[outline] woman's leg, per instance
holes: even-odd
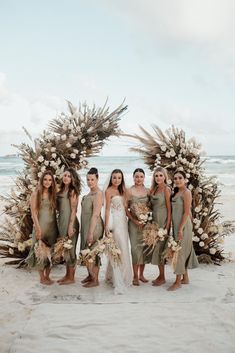
[[[180,288],[181,288],[181,281],[182,275],[176,275],[176,279],[174,283],[168,288],[168,291],[174,291]]]

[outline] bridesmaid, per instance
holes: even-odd
[[[166,169],[161,167],[157,167],[153,174],[153,180],[150,193],[150,198],[152,209],[152,219],[158,224],[160,228],[167,229],[169,235],[171,221],[171,204],[170,199],[171,193],[170,189],[167,185],[167,180],[168,178]],[[165,248],[167,241],[167,237],[166,240],[157,243],[153,251],[152,256],[151,263],[158,266],[159,270],[159,275],[153,282],[152,280],[152,285],[159,286],[165,283],[164,261],[162,261],[162,254]]]
[[[177,171],[174,175],[174,182],[176,187],[174,189],[174,193],[172,197],[172,213],[173,235],[176,241],[181,241],[182,248],[179,252],[175,270],[176,278],[175,282],[167,290],[173,291],[181,287],[181,284],[189,284],[189,278],[187,269],[197,268],[198,263],[193,246],[192,239],[192,229],[191,214],[192,196],[190,190],[186,186],[187,181],[186,178],[186,174],[182,171]]]
[[[128,206],[127,213],[129,220],[128,225],[131,247],[132,261],[134,277],[133,278],[133,285],[139,286],[139,280],[145,283],[149,281],[144,277],[143,271],[144,273],[145,263],[148,263],[147,257],[143,251],[143,229],[144,225],[140,223],[137,219],[134,214],[131,213],[130,208],[133,203],[142,203],[147,204],[149,201],[149,190],[144,185],[145,173],[143,169],[137,168],[133,173],[134,184],[128,191]]]
[[[77,173],[73,168],[68,168],[64,171],[57,197],[58,222],[59,234],[60,237],[64,237],[67,236],[71,238],[73,247],[69,251],[70,255],[66,261],[66,275],[57,282],[62,285],[66,284],[75,283],[75,272],[77,260],[76,251],[79,229],[79,223],[76,215],[77,211],[79,197],[81,190],[81,183]]]
[[[32,194],[31,201],[31,214],[33,221],[33,230],[32,234],[33,244],[30,252],[28,257],[27,257],[26,261],[30,267],[37,267],[39,271],[40,283],[48,285],[52,284],[54,282],[49,278],[51,268],[48,260],[40,266],[37,265],[36,260],[34,249],[35,244],[37,240],[42,240],[47,245],[51,247],[55,244],[58,235],[58,231],[56,219],[56,187],[53,175],[51,171],[45,171],[40,178],[38,187],[36,189]]]
[[[98,185],[98,178],[99,180],[98,170],[95,168],[91,168],[88,172],[86,177],[88,186],[90,190],[88,194],[84,196],[82,200],[81,217],[81,251],[88,247],[91,249],[93,244],[95,244],[97,240],[103,238],[104,228],[103,221],[101,217],[101,210],[103,202],[103,194]],[[88,275],[82,282],[84,285],[84,287],[94,287],[99,285],[98,276],[101,262],[99,256],[97,256],[95,264],[87,265]]]

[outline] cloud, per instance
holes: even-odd
[[[103,1],[113,7],[118,14],[125,20],[128,25],[158,40],[172,40],[180,42],[191,42],[200,43],[221,41],[229,37],[232,39],[235,31],[234,17],[235,11],[235,3],[231,0],[222,1],[218,0],[179,0],[175,1],[169,0],[147,0],[143,2],[142,0],[120,0],[117,2]]]

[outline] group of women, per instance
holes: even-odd
[[[145,251],[143,244],[143,233],[144,225],[133,212],[133,205],[142,203],[151,207],[153,221],[157,222],[160,227],[166,229],[169,235],[172,226],[173,235],[176,241],[181,241],[181,247],[179,251],[175,270],[176,280],[167,290],[176,290],[183,284],[189,284],[188,269],[197,267],[198,263],[193,247],[192,238],[191,206],[192,200],[191,193],[187,186],[186,175],[181,171],[177,171],[174,175],[174,190],[170,189],[167,182],[168,178],[166,170],[159,166],[154,171],[152,184],[150,190],[144,186],[145,174],[144,170],[138,167],[133,174],[133,185],[126,189],[123,172],[119,169],[113,170],[103,193],[98,184],[99,177],[97,168],[91,168],[87,174],[87,184],[90,192],[81,199],[81,224],[80,231],[81,241],[80,250],[90,249],[104,236],[108,236],[111,230],[116,242],[121,251],[121,266],[115,266],[109,259],[106,271],[106,281],[112,283],[117,293],[121,293],[132,284],[136,286],[148,282],[144,275],[145,264],[157,265],[159,270],[157,278],[152,281],[152,286],[159,286],[165,283],[165,261],[163,257],[163,253],[167,245],[167,237],[162,241],[158,241],[151,253]],[[70,255],[66,261],[66,275],[61,279],[57,281],[61,284],[74,283],[75,270],[77,261],[76,252],[79,230],[79,223],[76,215],[81,187],[80,179],[74,169],[70,168],[64,172],[58,193],[56,189],[54,178],[50,171],[46,171],[41,178],[37,190],[33,193],[31,201],[32,218],[34,223],[33,238],[33,245],[27,261],[29,265],[34,266],[36,262],[34,247],[39,238],[51,247],[59,237],[68,236],[72,241],[72,247],[69,251]],[[99,285],[99,271],[101,264],[100,256],[96,256],[96,261],[87,265],[87,277],[82,280],[83,287],[93,287]],[[39,269],[40,283],[49,284],[54,283],[50,278],[50,265],[48,261]]]

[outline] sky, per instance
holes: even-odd
[[[0,0],[0,155],[15,153],[16,149],[11,145],[28,141],[22,129],[23,125],[36,138],[59,111],[66,111],[66,98],[75,105],[86,100],[88,104],[103,105],[108,96],[110,109],[115,109],[125,97],[129,112],[123,116],[120,126],[127,133],[140,133],[139,124],[151,132],[151,125],[156,124],[164,131],[173,125],[185,130],[188,138],[195,136],[198,141],[202,143],[204,151],[209,155],[235,155],[235,2],[231,0],[88,0],[20,0]],[[103,150],[102,155],[120,155],[128,153],[128,148],[135,143],[127,138],[113,138]]]

